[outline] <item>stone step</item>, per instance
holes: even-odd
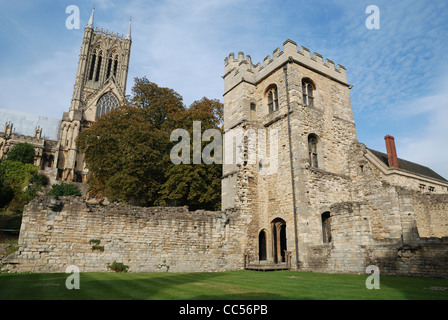
[[[289,270],[289,268],[286,263],[282,263],[284,264],[250,264],[244,268],[247,270],[258,271],[272,271],[285,270]]]

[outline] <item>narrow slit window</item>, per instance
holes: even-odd
[[[309,157],[309,162],[310,166],[318,168],[318,140],[316,136],[312,134],[313,135],[309,135],[308,139]]]
[[[329,243],[332,241],[331,230],[331,219],[330,212],[324,212],[321,216],[322,225],[323,243]]]
[[[112,57],[109,57],[108,62],[106,77],[107,80],[110,77],[112,65]]]
[[[117,76],[118,64],[118,56],[115,56],[113,71],[114,78],[115,77]]]
[[[88,80],[92,80],[93,79],[94,71],[96,60],[96,54],[95,52],[92,56],[92,59],[90,69]]]
[[[100,71],[101,71],[102,57],[102,53],[100,52],[98,57],[97,70],[96,68],[95,82],[99,81]]]

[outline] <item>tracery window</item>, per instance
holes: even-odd
[[[314,86],[311,80],[306,78],[302,80],[302,87],[303,101],[303,105],[308,106],[314,106],[314,97],[313,93],[314,89]]]
[[[118,55],[114,52],[112,52],[109,56],[107,67],[106,78],[107,79],[110,77],[112,72],[113,72],[113,76],[116,77],[118,64]]]
[[[104,114],[106,114],[112,110],[118,107],[119,104],[117,98],[110,92],[109,92],[105,94],[98,100],[97,107],[97,118]]]

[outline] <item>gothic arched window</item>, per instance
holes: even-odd
[[[119,104],[117,98],[110,92],[109,92],[105,94],[98,100],[97,107],[97,117],[101,117],[100,116],[109,112],[113,109],[117,108]]]
[[[115,78],[117,73],[118,59],[118,55],[114,52],[113,52],[109,55],[107,67],[106,78],[107,80],[111,75],[112,71],[113,71],[113,75]],[[112,69],[113,67],[113,70]]]
[[[307,78],[306,78],[302,80],[302,87],[303,101],[303,105],[306,106],[314,106],[314,97],[313,92],[315,87],[311,80]]]
[[[99,81],[100,71],[101,71],[102,57],[102,51],[100,51],[98,57],[98,61],[97,65],[95,78],[95,82]]]
[[[266,92],[267,92],[268,104],[269,109],[269,113],[271,113],[279,108],[278,99],[278,95],[277,86],[275,85],[270,86]]]

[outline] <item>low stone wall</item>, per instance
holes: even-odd
[[[377,266],[383,275],[419,276],[443,278],[448,278],[448,240],[445,223],[448,210],[448,195],[438,195],[432,197],[408,190],[400,189],[396,192],[390,192],[390,199],[383,197],[383,207],[379,201],[342,203],[331,207],[332,242],[319,245],[310,244],[302,246],[302,270],[317,272],[344,273],[365,273],[366,266],[373,265]]]
[[[25,208],[22,223],[19,241],[19,249],[14,258],[9,260],[9,269],[19,272],[64,272],[69,265],[75,265],[83,272],[101,272],[110,271],[107,266],[116,261],[129,266],[129,272],[183,272],[237,270],[244,267],[243,239],[244,235],[237,213],[232,213],[199,211],[191,212],[185,207],[161,207],[147,208],[115,205],[103,206],[93,206],[86,203],[80,198],[73,197],[49,198],[42,197],[34,200]]]

